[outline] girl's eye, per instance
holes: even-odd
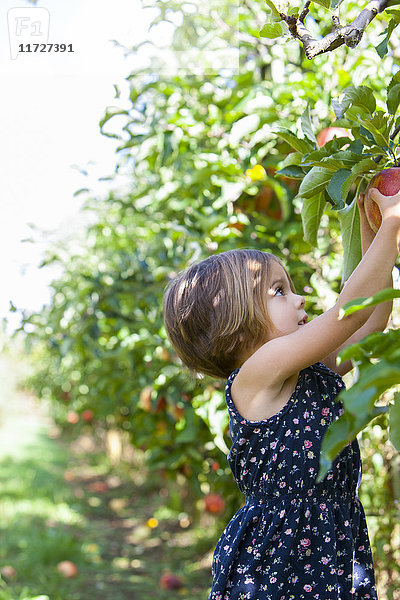
[[[282,287],[278,287],[275,292],[275,295],[278,295],[279,292],[281,294],[284,295],[284,291]]]

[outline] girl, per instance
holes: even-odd
[[[208,600],[377,600],[373,565],[364,512],[358,497],[361,469],[360,451],[356,439],[345,447],[322,482],[317,483],[321,442],[329,424],[343,413],[343,407],[334,400],[344,386],[341,376],[352,368],[351,361],[336,366],[336,356],[342,348],[387,325],[392,304],[362,310],[339,320],[339,309],[354,298],[369,296],[392,284],[391,273],[400,249],[400,193],[392,197],[383,196],[376,190],[371,192],[382,213],[382,224],[375,237],[366,220],[362,195],[358,202],[361,224],[363,258],[344,286],[334,307],[309,322],[304,309],[305,299],[296,293],[289,275],[280,260],[272,254],[255,250],[234,250],[211,256],[198,264],[192,265],[171,283],[164,297],[164,319],[169,338],[181,360],[193,371],[227,379],[226,394],[232,442],[228,461],[237,483],[245,498],[245,504],[234,516],[219,539],[213,557],[213,586]]]

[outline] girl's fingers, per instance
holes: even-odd
[[[357,203],[360,208],[362,208],[364,205],[364,194],[359,194],[358,198],[357,199]]]

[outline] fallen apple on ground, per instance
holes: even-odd
[[[78,569],[76,565],[72,561],[64,560],[66,561],[62,561],[57,565],[57,569],[60,574],[66,578],[70,578],[75,577],[78,573]]]
[[[172,573],[165,573],[161,576],[160,581],[160,586],[162,589],[171,590],[181,589],[183,586],[183,584],[179,577]]]

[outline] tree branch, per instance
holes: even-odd
[[[367,5],[356,18],[353,22],[345,26],[341,26],[336,13],[333,18],[334,30],[318,41],[314,38],[304,24],[305,10],[299,18],[298,18],[281,13],[281,17],[287,24],[291,35],[302,42],[307,58],[311,60],[318,55],[324,53],[334,50],[344,44],[351,48],[356,47],[359,43],[366,28],[373,19],[386,8],[388,4],[388,0],[370,0]],[[307,13],[309,3],[307,3]]]

